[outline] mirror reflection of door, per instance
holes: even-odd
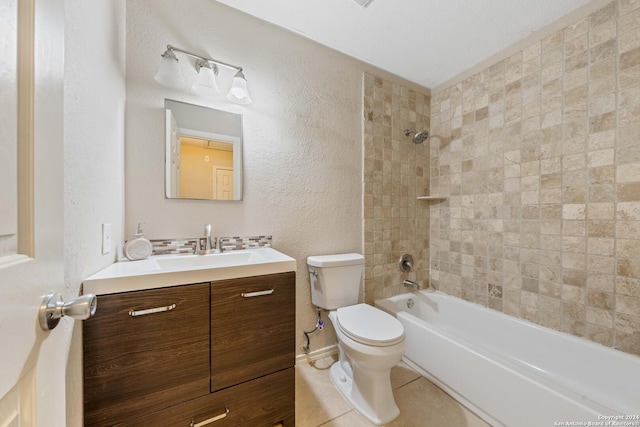
[[[182,136],[179,143],[180,149],[180,198],[196,199],[233,200],[233,144],[221,141],[211,140],[186,136]],[[217,169],[227,171],[218,175]]]
[[[233,169],[216,167],[214,168],[215,188],[216,189],[215,193],[214,198],[218,200],[233,200]]]
[[[209,200],[228,200],[237,201],[242,200],[242,115],[166,99],[165,104],[165,197],[170,198]],[[222,175],[219,178],[216,169],[226,169],[231,171],[232,176]]]
[[[173,115],[171,110],[166,110],[166,133],[167,137],[166,168],[167,166],[166,174],[167,178],[166,183],[166,194],[179,198],[180,194],[180,139],[178,136],[178,126],[174,115]]]

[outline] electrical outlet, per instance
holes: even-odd
[[[106,223],[102,224],[102,254],[105,255],[110,253],[111,251],[111,224],[109,223]]]

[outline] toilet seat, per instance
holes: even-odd
[[[393,316],[385,312],[367,304],[358,304],[352,306],[342,307],[337,309],[337,322],[340,329],[346,336],[355,341],[366,345],[375,346],[390,346],[401,342],[404,338],[404,329],[402,324]]]

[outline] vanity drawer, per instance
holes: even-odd
[[[210,421],[206,424],[200,424],[213,427],[236,426],[271,427],[281,422],[283,427],[293,427],[295,423],[295,368],[291,368],[263,377],[192,400],[141,418],[131,420],[117,425],[117,427],[139,427],[144,426],[185,427],[192,426]]]
[[[295,365],[295,272],[211,282],[211,391],[218,390]]]
[[[211,286],[207,283],[99,296],[96,315],[83,323],[84,341],[84,395],[85,425],[90,426],[112,425],[145,413],[159,410],[209,393],[210,361],[209,291]]]

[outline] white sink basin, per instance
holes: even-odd
[[[200,255],[167,255],[153,256],[148,259],[139,261],[123,261],[115,263],[84,280],[83,285],[83,292],[99,295],[212,281],[279,273],[296,270],[296,260],[272,248],[257,248],[216,254]]]
[[[263,261],[266,259],[257,252],[251,252],[247,250],[245,251],[233,251],[224,253],[203,255],[179,255],[159,256],[154,259],[161,268],[169,270],[177,270],[209,268],[225,267]]]

